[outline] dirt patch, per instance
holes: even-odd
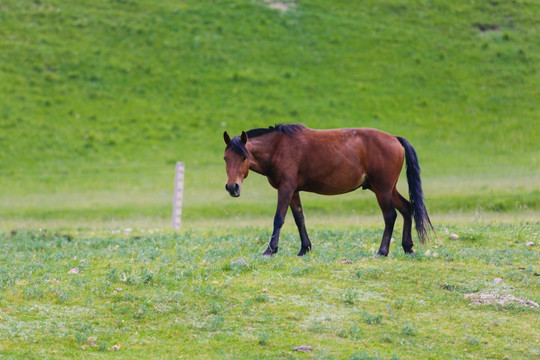
[[[475,293],[465,294],[463,298],[471,300],[471,305],[487,305],[491,304],[508,305],[515,305],[527,307],[532,308],[539,308],[540,305],[532,301],[524,299],[508,294],[503,294],[480,292]]]
[[[289,11],[292,8],[296,7],[296,4],[294,0],[284,0],[280,1],[276,0],[263,0],[264,4],[270,8],[276,10],[280,11],[285,12]]]

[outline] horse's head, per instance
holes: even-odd
[[[224,159],[226,163],[227,183],[225,187],[231,196],[236,197],[240,196],[240,191],[243,180],[248,176],[249,170],[249,160],[250,154],[246,146],[248,140],[246,132],[242,132],[241,136],[231,139],[227,132],[224,132],[224,140],[227,146],[224,155]]]

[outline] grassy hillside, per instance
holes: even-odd
[[[242,205],[259,214],[272,213],[273,194],[263,180],[251,179],[251,198],[233,203],[224,195],[221,133],[226,129],[233,133],[281,122],[300,122],[315,128],[371,126],[407,137],[420,154],[430,205],[437,212],[451,211],[540,209],[540,194],[537,187],[539,174],[540,54],[539,3],[535,1],[362,1],[288,1],[289,11],[274,10],[261,0],[199,1],[115,1],[5,0],[0,7],[0,214],[7,226],[65,219],[76,223],[137,217],[161,224],[169,217],[174,161],[185,161],[187,169],[185,218],[190,219],[240,213]],[[321,207],[351,212],[357,199],[370,212],[376,211],[372,199],[356,193],[349,204],[335,205],[335,200],[321,200]]]

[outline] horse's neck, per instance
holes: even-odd
[[[253,157],[250,160],[250,169],[258,173],[263,175],[267,175],[271,164],[271,160],[275,149],[277,138],[280,134],[269,134],[257,137],[248,140],[247,147]]]

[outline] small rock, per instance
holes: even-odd
[[[96,347],[97,345],[96,340],[97,342],[97,337],[95,337],[91,336],[93,337],[88,337],[87,340],[87,344],[92,347]]]
[[[455,234],[450,234],[449,236],[451,240],[455,240],[459,239],[459,235]]]
[[[395,241],[396,240],[392,237],[390,241],[390,243],[394,243]]]
[[[249,263],[245,260],[243,258],[239,258],[239,259],[231,263],[231,265],[240,265],[249,266]]]
[[[540,306],[539,304],[534,302],[530,300],[526,300],[525,303],[525,305],[531,308],[539,308]]]
[[[306,352],[313,351],[313,347],[309,346],[302,345],[302,346],[295,347],[293,350],[295,351]]]
[[[79,268],[77,267],[74,268],[68,271],[69,274],[78,274],[79,272]]]
[[[497,284],[502,282],[503,280],[500,278],[496,278],[492,281]]]
[[[534,246],[534,242],[528,242],[527,241],[526,246]]]
[[[107,349],[110,351],[116,351],[120,350],[120,345],[116,344],[118,345],[115,345],[110,348]]]
[[[352,261],[347,259],[340,261],[340,264],[352,264]]]

